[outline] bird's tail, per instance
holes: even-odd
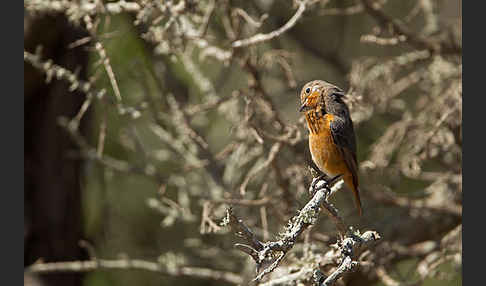
[[[345,180],[346,185],[352,190],[354,196],[354,200],[360,216],[362,215],[362,207],[360,197],[360,192],[359,188],[357,184],[353,179],[351,175],[349,179]]]
[[[359,190],[359,188],[357,186],[352,188],[353,194],[354,194],[355,202],[357,208],[360,216],[362,215],[362,209],[360,197]]]

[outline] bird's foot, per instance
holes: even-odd
[[[339,174],[329,179],[328,178],[326,174],[321,174],[313,180],[310,190],[310,195],[313,196],[315,195],[317,191],[323,188],[329,188],[340,179],[341,179],[342,175],[343,174]],[[317,184],[321,181],[325,182],[318,187],[317,188]]]
[[[342,178],[343,174],[339,174],[331,178],[328,182],[329,185],[332,186],[338,181]]]
[[[325,180],[326,176],[325,174],[322,174],[320,175],[314,179],[313,180],[312,184],[311,182],[310,195],[313,196],[314,196],[317,191],[316,186],[318,185],[316,184],[323,180],[325,185],[328,182]]]

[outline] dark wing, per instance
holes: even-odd
[[[358,173],[356,153],[356,143],[354,131],[352,121],[346,121],[341,118],[335,115],[330,124],[331,133],[333,140],[346,164],[348,169],[352,173],[353,186],[352,190],[355,198],[355,202],[358,209],[359,214],[362,214],[361,200],[360,199],[358,184]]]
[[[341,118],[335,115],[332,121],[331,120],[330,126],[332,137],[334,142],[342,153],[344,159],[345,159],[349,169],[353,172],[353,176],[356,172],[357,175],[357,160],[356,155],[357,151],[355,135],[353,126],[351,121],[346,121]]]

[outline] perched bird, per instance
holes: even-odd
[[[359,192],[357,159],[356,155],[357,151],[355,135],[352,121],[350,117],[349,109],[342,99],[345,93],[341,89],[334,85],[321,80],[314,80],[304,85],[300,94],[301,103],[300,112],[304,112],[309,132],[309,146],[312,159],[317,166],[325,175],[333,177],[342,176],[346,186],[353,191],[355,201],[359,214],[362,214],[361,202]]]

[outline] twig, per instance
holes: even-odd
[[[100,42],[96,42],[95,47],[99,54],[101,60],[102,60],[103,64],[108,76],[113,89],[115,95],[118,102],[122,101],[121,95],[115,75],[111,66],[110,61],[106,54],[105,50]]]
[[[320,10],[317,14],[323,16],[326,15],[352,15],[357,14],[363,12],[363,5],[359,4],[357,4],[352,6],[344,8],[331,8]]]
[[[258,28],[263,24],[263,22],[268,16],[267,14],[263,14],[260,19],[259,21],[252,18],[248,14],[246,11],[240,8],[234,8],[232,12],[232,16],[240,16],[248,23],[252,26]]]
[[[101,158],[103,157],[103,153],[105,144],[106,133],[107,125],[107,115],[104,111],[103,114],[101,116],[101,121],[99,135],[98,139],[97,152],[98,157]]]
[[[264,206],[270,203],[271,201],[271,197],[267,196],[260,199],[253,200],[245,199],[230,199],[232,198],[226,199],[214,199],[210,201],[213,203],[225,203],[231,205],[253,206]]]
[[[267,34],[260,33],[246,39],[238,40],[232,43],[232,48],[239,48],[248,46],[260,43],[266,41],[270,40],[279,36],[287,31],[293,27],[302,16],[305,10],[307,5],[312,1],[305,0],[299,2],[299,6],[296,12],[282,27]]]
[[[359,262],[353,260],[355,254],[359,249],[368,244],[375,242],[381,238],[377,232],[373,231],[367,231],[361,235],[350,234],[344,239],[338,243],[340,252],[341,252],[342,261],[337,269],[332,272],[326,279],[318,269],[314,273],[314,278],[317,286],[327,286],[334,285],[335,282],[345,274],[356,270],[359,264]]]
[[[419,49],[426,49],[432,52],[443,53],[458,54],[462,54],[462,47],[457,46],[449,43],[437,41],[431,38],[427,38],[423,36],[416,33],[410,29],[403,23],[397,19],[395,19],[384,13],[379,4],[372,0],[362,0],[362,2],[366,11],[379,22],[382,26],[391,25],[397,35],[403,35],[407,38],[407,42]]]
[[[92,91],[92,85],[88,82],[79,79],[77,75],[71,71],[61,66],[54,64],[52,60],[42,61],[39,53],[33,54],[24,50],[24,61],[28,62],[34,67],[38,69],[46,74],[46,81],[49,83],[52,79],[54,77],[59,80],[65,80],[70,84],[69,89],[70,91],[74,91],[78,90],[86,94],[87,98],[94,96],[101,97],[105,94],[104,90],[100,91],[96,93]]]
[[[269,286],[288,285],[295,285],[294,281],[298,280],[302,277],[310,276],[312,274],[313,270],[310,268],[302,268],[302,269],[294,273],[289,274],[284,276],[273,279],[264,283],[259,284],[259,286]]]
[[[401,283],[390,276],[390,274],[386,270],[384,266],[378,266],[377,268],[376,266],[375,272],[376,274],[383,283],[388,286],[401,286]]]
[[[257,166],[256,166],[249,171],[240,187],[240,194],[243,195],[246,193],[246,187],[251,179],[259,172],[268,167],[276,157],[281,148],[282,144],[280,142],[276,142],[271,148],[269,152],[268,158],[262,163]]]
[[[345,226],[336,209],[327,201],[332,194],[342,185],[340,184],[335,184],[331,187],[323,179],[316,184],[316,190],[314,195],[304,207],[289,222],[285,232],[280,240],[262,243],[256,237],[250,229],[239,219],[234,215],[231,208],[227,210],[227,215],[224,221],[225,224],[229,224],[236,233],[247,241],[247,244],[236,244],[235,247],[248,254],[254,259],[257,265],[257,272],[259,273],[254,280],[256,281],[260,280],[267,274],[273,271],[283,259],[285,255],[295,244],[298,238],[306,229],[317,221],[321,209],[320,204],[324,205],[335,222],[342,236],[346,230]],[[310,192],[315,191],[310,189]]]
[[[272,119],[275,121],[275,126],[277,130],[281,130],[286,126],[283,121],[276,107],[269,94],[265,90],[262,81],[261,71],[249,60],[244,61],[244,67],[250,75],[250,86],[263,100],[265,102],[269,105],[271,112]]]
[[[462,216],[462,205],[450,202],[443,204],[438,205],[434,203],[433,198],[428,197],[424,199],[415,199],[404,197],[398,196],[391,192],[377,192],[372,194],[372,199],[376,200],[382,203],[410,209],[426,209],[439,212],[448,214],[460,217]]]
[[[366,43],[374,43],[374,44],[386,46],[387,45],[396,45],[402,42],[406,42],[406,36],[402,35],[400,35],[396,37],[389,38],[385,38],[379,37],[375,35],[369,34],[370,35],[365,35],[361,36],[360,41]]]
[[[212,202],[208,201],[204,202],[203,207],[201,218],[200,229],[200,233],[203,234],[214,232],[218,232],[217,231],[222,228],[214,222],[210,217],[210,214],[213,207]]]
[[[206,34],[209,26],[209,22],[211,19],[211,15],[213,14],[215,7],[215,0],[211,0],[209,3],[208,7],[203,19],[202,24],[200,27],[199,32],[199,37],[203,38]]]
[[[138,259],[122,259],[116,260],[98,259],[95,261],[91,260],[85,261],[56,262],[50,263],[36,263],[26,268],[26,272],[37,273],[42,274],[46,273],[67,272],[85,272],[97,270],[131,269],[150,271],[172,276],[187,276],[208,279],[219,280],[234,284],[240,284],[244,281],[242,277],[234,273],[197,267],[178,267],[174,270],[165,267],[160,263]]]

